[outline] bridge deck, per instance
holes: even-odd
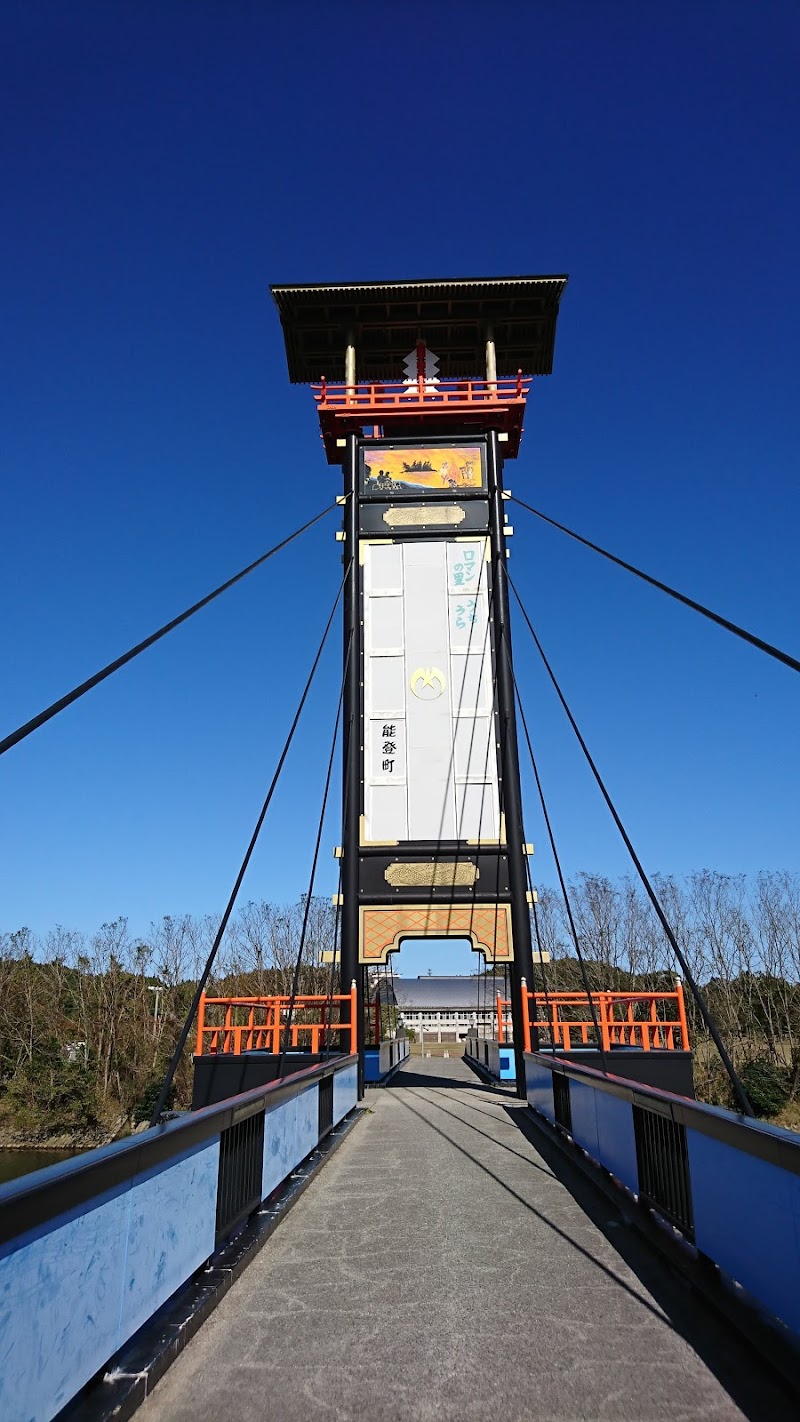
[[[535,1148],[525,1131],[525,1107],[506,1092],[481,1085],[461,1061],[415,1060],[388,1089],[368,1094],[368,1113],[144,1404],[141,1422],[217,1422],[220,1417],[300,1422],[316,1419],[437,1419],[496,1419],[500,1422],[572,1422],[578,1419],[726,1422],[739,1417],[782,1419],[796,1415],[784,1395],[740,1339],[728,1333],[685,1284],[663,1267],[604,1199],[548,1144]]]

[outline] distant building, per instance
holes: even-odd
[[[398,1010],[399,1024],[414,1031],[418,1041],[421,1033],[430,1040],[446,1043],[463,1041],[470,1034],[492,1039],[497,1037],[496,995],[506,996],[503,977],[463,976],[425,976],[414,978],[382,977],[378,990],[381,997]]]

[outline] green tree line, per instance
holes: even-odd
[[[25,928],[0,934],[0,1132],[8,1140],[44,1140],[71,1134],[85,1142],[125,1132],[148,1117],[217,928],[216,917],[165,916],[142,937],[132,935],[124,916],[88,935],[57,927],[40,939]],[[800,1084],[800,877],[786,871],[764,872],[750,878],[704,871],[684,877],[658,876],[655,885],[677,938],[759,1111],[773,1116],[797,1097]],[[647,900],[633,881],[582,873],[567,886],[591,987],[615,990],[670,987],[678,971],[669,946]],[[209,995],[264,995],[290,992],[305,904],[282,905],[260,901],[247,903],[231,921],[208,987]],[[539,887],[536,919],[540,944],[551,960],[546,969],[548,988],[581,989],[582,981],[561,897],[550,887]],[[334,913],[328,900],[315,898],[310,907],[299,991],[328,993],[331,979],[322,954],[333,947]],[[715,1103],[732,1104],[727,1083],[687,990],[698,1097]],[[182,1110],[191,1101],[192,1036],[176,1076],[173,1105]],[[402,951],[395,968],[402,975]]]
[[[40,940],[26,928],[0,935],[0,1139],[43,1140],[70,1134],[83,1141],[102,1140],[130,1129],[149,1116],[217,930],[217,917],[166,916],[141,938],[132,935],[123,916],[88,935],[57,927]],[[231,922],[206,990],[209,995],[265,995],[290,992],[304,913],[304,902],[286,906],[250,901]],[[310,905],[299,992],[329,992],[330,969],[322,965],[322,953],[333,946],[334,916],[328,900],[315,898]],[[171,1105],[186,1108],[191,1098],[193,1033],[178,1069]]]
[[[788,871],[765,871],[751,877],[704,870],[682,878],[656,874],[653,883],[677,940],[759,1114],[774,1116],[797,1097],[800,1083],[800,876]],[[591,989],[623,990],[668,988],[681,973],[650,903],[637,883],[628,877],[614,883],[604,876],[582,873],[567,887]],[[581,990],[582,981],[562,897],[551,888],[540,889],[536,915],[542,949],[551,954],[552,963],[544,968],[550,987]],[[733,1107],[730,1085],[689,990],[685,988],[698,1099]]]

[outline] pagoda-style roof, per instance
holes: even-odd
[[[440,379],[467,378],[485,371],[487,331],[494,339],[497,376],[540,375],[551,373],[558,306],[568,278],[562,275],[316,285],[276,285],[271,287],[284,331],[290,382],[304,383],[341,378],[346,343],[355,345],[358,381],[392,381],[401,378],[404,360],[420,338],[438,358]]]

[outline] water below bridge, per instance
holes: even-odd
[[[505,1090],[483,1086],[461,1060],[415,1060],[389,1087],[367,1093],[367,1113],[164,1377],[138,1415],[146,1422],[217,1422],[220,1417],[298,1422],[320,1419],[532,1422],[623,1422],[729,1422],[742,1417],[788,1419],[797,1413],[758,1359],[624,1221],[614,1208],[532,1125],[525,1106]]]
[[[18,1148],[20,1149],[0,1150],[0,1185],[51,1165],[70,1158],[80,1152],[72,1149],[60,1150]]]

